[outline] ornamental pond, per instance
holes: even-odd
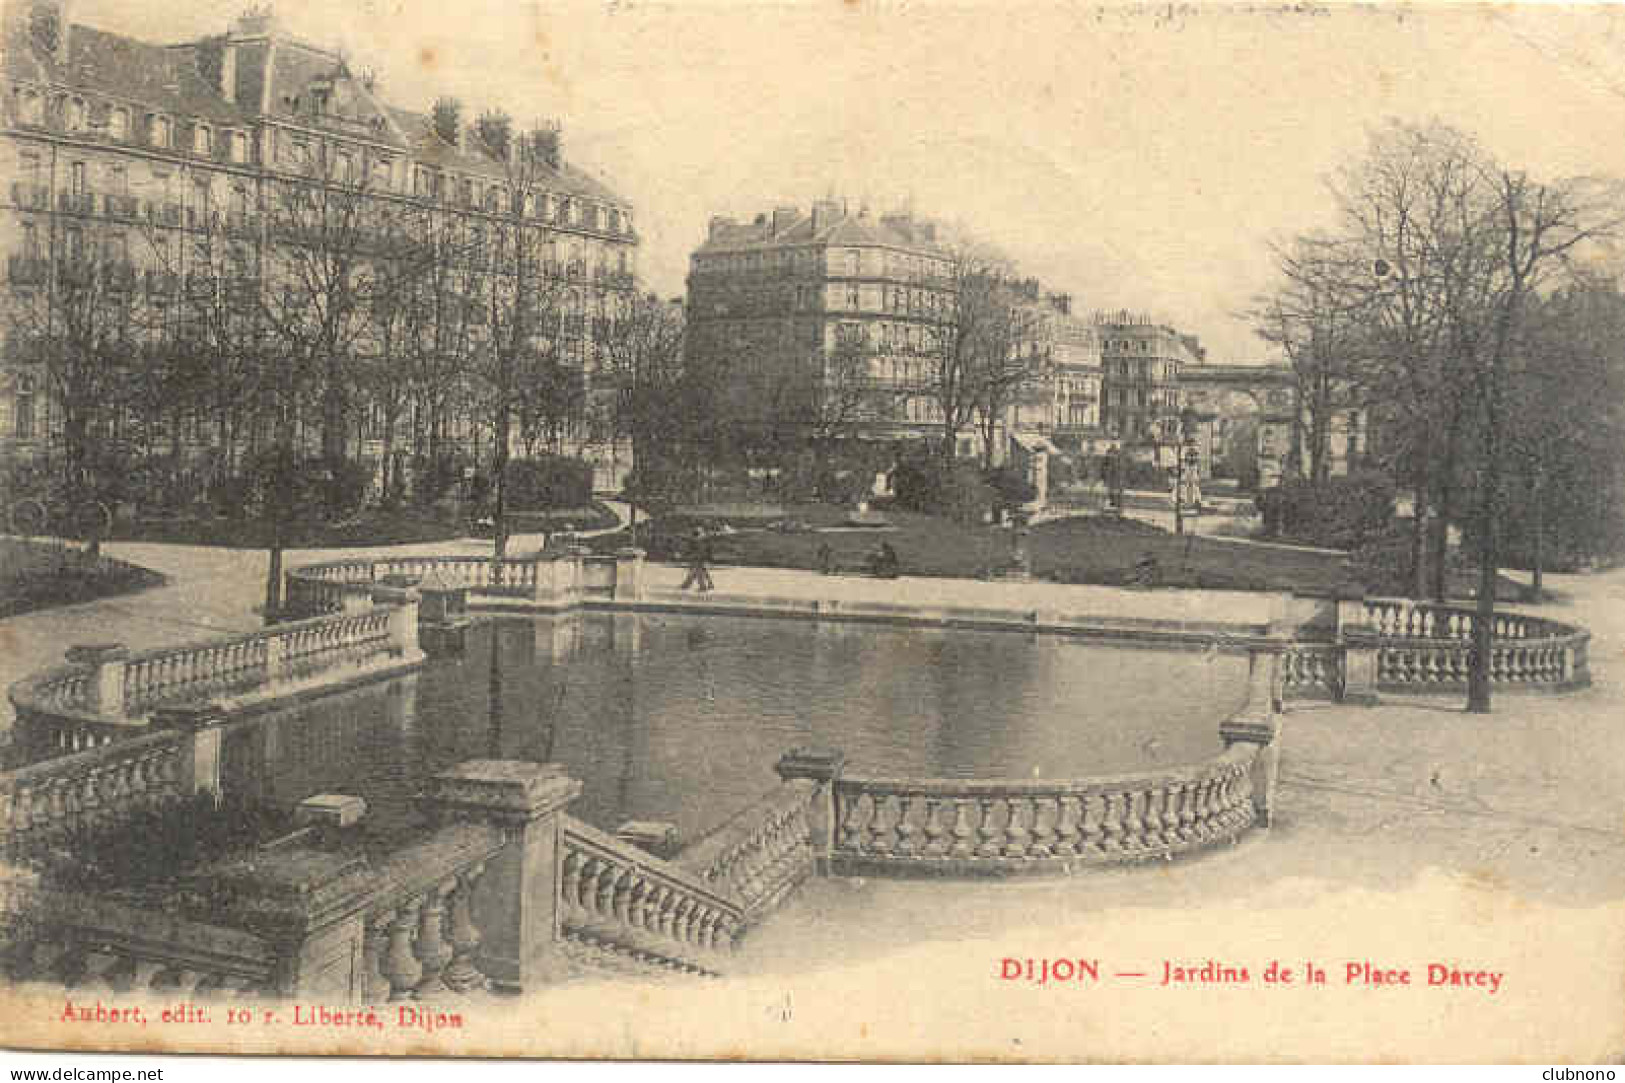
[[[407,829],[417,821],[415,795],[432,774],[472,758],[561,762],[584,786],[571,814],[607,831],[629,820],[670,821],[686,841],[704,835],[775,785],[772,766],[790,747],[818,746],[842,749],[850,768],[868,775],[1059,780],[1189,764],[1220,752],[1219,722],[1246,699],[1247,657],[1215,650],[1143,647],[1057,635],[684,614],[580,612],[561,616],[492,619],[473,626],[461,656],[436,658],[420,672],[250,718],[229,728],[223,746],[222,788],[260,803],[288,807],[316,793],[353,793],[366,799],[373,830]]]

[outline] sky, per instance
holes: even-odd
[[[642,239],[640,273],[661,295],[680,296],[688,259],[714,213],[742,217],[831,194],[879,213],[903,208],[964,226],[1083,309],[1142,310],[1202,338],[1212,362],[1247,363],[1269,357],[1243,317],[1250,300],[1272,283],[1270,243],[1333,221],[1326,178],[1364,153],[1371,133],[1390,121],[1442,121],[1473,133],[1492,154],[1543,179],[1586,173],[1625,176],[1625,7],[1443,5],[1348,7],[1267,4],[1124,6],[1013,2],[818,2],[522,3],[482,0],[280,0],[275,15],[295,37],[346,50],[355,69],[371,68],[393,104],[422,109],[443,93],[463,100],[466,116],[499,105],[522,122],[547,116],[563,122],[565,154],[633,202]],[[221,31],[233,9],[181,0],[73,0],[72,20],[161,42]]]

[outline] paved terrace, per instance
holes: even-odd
[[[1625,901],[1625,701],[1618,678],[1625,668],[1625,569],[1602,575],[1549,577],[1561,600],[1528,610],[1591,629],[1593,687],[1565,696],[1501,694],[1492,716],[1467,715],[1454,700],[1387,701],[1380,709],[1295,704],[1284,721],[1280,810],[1275,827],[1231,851],[1151,869],[1096,872],[1064,882],[959,883],[950,898],[931,883],[845,880],[812,882],[748,940],[737,963],[747,972],[769,975],[967,937],[1000,937],[1126,907],[1176,912],[1218,904],[1289,905],[1283,893],[1305,884],[1364,891],[1403,891],[1443,876],[1563,909]],[[117,639],[137,649],[258,627],[252,609],[263,591],[264,553],[124,542],[107,546],[111,554],[169,575],[168,585],[138,594],[0,621],[0,679],[8,683],[59,660],[66,644]],[[1036,607],[1181,620],[1265,621],[1268,597],[1220,592],[1141,592],[1099,587],[920,579],[883,580],[724,566],[714,572],[721,593],[981,606]],[[471,541],[399,547],[389,552],[482,552],[490,543]],[[653,565],[651,585],[675,588],[685,571],[682,567]],[[346,550],[289,552],[287,565],[360,553]]]

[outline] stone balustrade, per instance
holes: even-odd
[[[641,598],[643,552],[628,548],[611,555],[595,554],[584,548],[574,547],[559,552],[499,561],[479,556],[410,556],[325,562],[289,570],[286,576],[285,595],[289,611],[305,616],[342,610],[350,599],[367,594],[375,582],[392,577],[421,581],[433,576],[448,586],[459,587],[478,597],[524,601],[541,610],[571,608],[591,599],[626,601]]]
[[[1366,598],[1361,601],[1365,626],[1383,639],[1451,640],[1466,641],[1471,639],[1477,618],[1476,611],[1471,607],[1400,598]],[[1518,640],[1552,636],[1575,631],[1567,626],[1541,618],[1515,613],[1498,612],[1495,617],[1494,638],[1498,640]]]
[[[816,870],[815,854],[812,848],[812,823],[819,785],[808,778],[788,778],[784,783],[684,850],[675,858],[678,865],[695,871],[716,890],[732,896],[742,904],[748,919],[769,911]]]
[[[1164,858],[1235,839],[1255,821],[1251,775],[1255,746],[1236,743],[1211,761],[1187,768],[1087,780],[1043,782],[940,779],[839,778],[833,786],[837,831],[832,856],[833,872],[846,875],[887,874],[964,875],[1065,874],[1088,866]]]
[[[690,869],[660,860],[630,844],[566,816],[563,826],[559,889],[562,934],[629,954],[644,961],[694,973],[715,973],[744,930],[745,909],[737,899],[716,889]]]
[[[7,859],[21,864],[34,852],[75,831],[120,820],[173,799],[186,789],[185,746],[189,735],[164,731],[46,761],[0,775],[0,825]]]
[[[75,892],[54,889],[12,878],[0,882],[0,938],[4,939],[3,968],[11,983],[25,993],[32,984],[77,990],[91,996],[145,991],[209,1001],[263,996],[274,990],[275,946],[253,933]]]
[[[1297,697],[1323,697],[1374,705],[1379,692],[1410,694],[1454,694],[1467,689],[1476,612],[1466,606],[1397,599],[1350,599],[1339,604],[1335,634],[1330,641],[1303,640],[1294,643],[1285,656],[1284,676],[1287,694]],[[1588,632],[1555,621],[1514,613],[1496,615],[1490,659],[1490,682],[1496,690],[1568,691],[1589,685]]]
[[[260,631],[138,652],[127,652],[114,643],[70,648],[69,663],[16,682],[8,692],[19,724],[19,742],[30,758],[62,754],[121,740],[144,731],[148,714],[167,704],[210,702],[270,703],[293,690],[324,682],[338,683],[422,664],[416,636],[416,600],[408,597],[404,602],[277,625]]]
[[[1283,653],[1282,662],[1283,685],[1287,694],[1299,698],[1340,698],[1343,690],[1342,664],[1342,650],[1334,644],[1297,644]]]

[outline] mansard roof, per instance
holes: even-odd
[[[193,117],[225,125],[246,121],[244,113],[220,94],[200,72],[193,47],[166,47],[76,24],[69,30],[68,55],[63,63],[35,48],[25,33],[4,43],[6,75],[27,79],[141,105],[149,109],[182,117]]]
[[[774,229],[772,217],[765,215],[748,224],[721,219],[714,220],[709,237],[695,252],[702,254],[809,245],[823,246],[886,247],[925,254],[944,255],[936,244],[907,235],[883,218],[876,219],[863,212],[854,215],[839,211],[832,213],[830,222],[814,225],[814,217],[797,211],[794,219]]]
[[[196,119],[222,126],[246,126],[259,119],[269,119],[393,147],[425,164],[499,181],[507,176],[505,164],[468,129],[456,147],[437,136],[427,114],[398,108],[380,100],[369,84],[354,76],[340,55],[278,34],[273,54],[263,33],[232,41],[237,50],[236,103],[219,91],[221,55],[228,36],[218,35],[175,45],[154,44],[76,23],[68,31],[68,58],[62,63],[35,46],[23,20],[8,20],[0,52],[6,78],[36,82],[123,102],[183,120]],[[564,161],[558,169],[543,168],[539,184],[550,191],[586,197],[625,207],[627,201],[587,172]],[[265,72],[267,54],[275,57]]]

